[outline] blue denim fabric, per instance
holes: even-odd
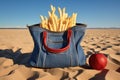
[[[40,27],[39,28],[39,24],[35,24],[37,25],[28,26],[30,32],[34,42],[34,48],[29,61],[32,66],[37,67],[47,68],[64,67],[77,66],[81,66],[85,64],[86,64],[86,58],[83,50],[81,46],[80,47],[80,43],[84,35],[86,27],[86,25],[82,24],[76,24],[72,29],[71,27],[72,33],[72,34],[70,42],[70,48],[66,51],[62,52],[58,54],[55,54],[46,50],[43,44],[43,31],[47,31],[47,46],[49,46],[51,48],[57,49],[62,48],[66,46],[67,46],[67,31],[63,32],[52,32],[47,30]]]

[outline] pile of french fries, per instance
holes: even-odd
[[[68,13],[65,12],[66,9],[64,8],[62,9],[58,7],[59,17],[55,14],[56,8],[55,7],[51,5],[51,11],[52,12],[48,11],[49,17],[48,18],[46,17],[40,16],[41,20],[40,28],[41,27],[47,29],[51,31],[58,32],[64,31],[76,25],[76,21],[77,13],[73,13],[71,17],[68,16]]]

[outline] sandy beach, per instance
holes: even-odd
[[[0,80],[119,80],[120,78],[120,29],[87,29],[84,37],[81,43],[82,48],[83,47],[85,54],[87,57],[87,64],[88,62],[89,56],[95,52],[99,52],[105,54],[107,57],[108,62],[107,65],[104,70],[100,70],[100,71],[92,69],[87,65],[85,67],[81,67],[77,66],[78,67],[61,68],[57,68],[45,69],[30,67],[27,64],[34,46],[33,45],[32,37],[31,36],[28,30],[29,29],[0,29]]]

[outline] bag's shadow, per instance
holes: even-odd
[[[21,52],[21,48],[15,51],[15,52],[11,49],[3,49],[5,50],[0,49],[0,57],[9,58],[7,59],[12,59],[15,65],[16,64],[21,64],[26,66],[30,66],[28,63],[28,62],[30,58],[31,53],[23,53]]]

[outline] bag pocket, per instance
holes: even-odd
[[[70,48],[71,36],[72,35],[72,31],[71,30],[68,30],[67,34],[64,33],[65,34],[59,35],[59,33],[53,34],[53,35],[48,35],[48,33],[46,31],[43,32],[43,45],[47,52],[52,52],[52,53],[61,53],[61,52],[64,52],[67,51]],[[53,42],[51,45],[50,41]],[[58,38],[57,35],[59,36]],[[66,34],[67,36],[65,36]],[[56,35],[56,34],[58,34]],[[55,36],[56,36],[56,37]],[[61,43],[62,42],[62,43]]]
[[[68,44],[67,39],[64,39],[60,36],[55,36],[53,37],[49,36],[47,42],[48,47],[50,47],[56,49],[65,48],[63,47],[67,46],[67,42]]]
[[[47,68],[60,67],[68,67],[72,66],[72,56],[69,51],[66,52],[58,54],[49,53],[48,51],[48,53],[44,53],[43,63],[43,67]]]

